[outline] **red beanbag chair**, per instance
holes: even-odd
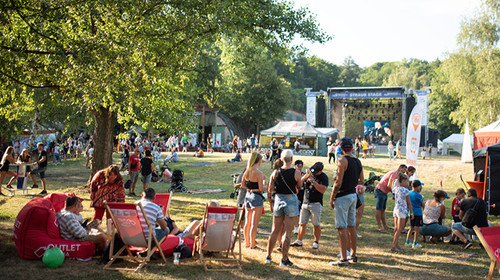
[[[160,244],[160,246],[165,256],[166,255],[172,255],[174,251],[175,248],[179,245],[184,244],[188,246],[192,251],[193,248],[194,240],[190,238],[183,238],[173,235],[168,235],[164,242]]]
[[[19,256],[24,259],[41,259],[46,250],[55,247],[59,247],[64,253],[66,258],[73,259],[87,259],[93,257],[95,250],[95,244],[89,240],[84,242],[65,240],[60,237],[60,234],[54,208],[50,199],[35,197],[22,208],[17,217],[14,226],[14,239]],[[66,197],[65,193],[59,195]]]

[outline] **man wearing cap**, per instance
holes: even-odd
[[[310,217],[312,218],[314,241],[311,248],[318,249],[321,232],[320,222],[323,203],[323,195],[327,188],[328,184],[328,176],[324,173],[322,171],[324,167],[322,162],[316,162],[307,172],[302,178],[302,182],[306,182],[302,206],[300,212],[299,225],[299,231],[297,240],[290,244],[289,246],[302,247],[302,241],[305,235],[307,228],[307,224]]]
[[[376,202],[376,209],[375,216],[377,221],[378,227],[378,231],[383,232],[387,232],[388,227],[386,223],[385,213],[387,202],[387,197],[389,192],[391,192],[391,188],[394,181],[397,180],[399,173],[407,173],[407,166],[403,164],[396,170],[386,173],[377,185],[374,191],[374,194]]]
[[[357,244],[356,225],[356,204],[357,200],[356,191],[356,185],[364,183],[364,178],[361,161],[352,155],[353,143],[349,137],[343,137],[340,142],[340,146],[344,156],[339,160],[337,168],[337,176],[335,182],[334,189],[331,195],[330,202],[331,207],[335,209],[335,227],[338,229],[341,253],[341,259],[329,262],[330,265],[341,266],[348,265],[349,262],[357,262],[356,249]],[[347,250],[351,248],[351,255],[347,258]]]

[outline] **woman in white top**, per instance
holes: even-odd
[[[432,236],[431,241],[436,244],[438,240],[441,237],[447,236],[452,233],[450,227],[440,224],[440,219],[444,219],[446,215],[446,210],[443,202],[446,198],[446,194],[443,190],[439,190],[434,193],[434,199],[426,201],[425,206],[423,213],[423,225],[420,229],[420,233],[423,237],[427,235]]]

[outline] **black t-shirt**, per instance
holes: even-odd
[[[46,151],[45,150],[41,150],[43,151],[39,152],[39,156],[38,160],[41,160],[44,156],[45,158],[45,160],[44,161],[39,163],[38,165],[41,169],[41,167],[46,167],[47,165],[47,160],[48,160]]]
[[[275,183],[276,193],[279,194],[289,194],[296,193],[296,188],[297,182],[295,179],[294,175],[296,170],[293,168],[289,168],[291,169],[282,170],[284,169],[279,169],[275,177]]]
[[[322,206],[323,204],[323,193],[319,192],[311,183],[307,182],[304,194],[304,198],[303,203],[305,204],[310,203],[314,203],[319,202]],[[324,173],[322,173],[317,176],[313,177],[316,179],[317,183],[324,186],[328,186],[328,176]]]
[[[477,201],[479,200],[478,205],[474,208],[477,210],[478,214],[475,219],[473,224],[478,226],[479,227],[488,227],[487,213],[487,209],[485,201],[481,199],[473,197],[471,197],[466,199],[461,203],[460,210],[464,212],[464,215],[467,210],[468,210],[474,207]]]
[[[151,158],[145,157],[140,160],[141,166],[141,174],[144,176],[146,176],[152,173],[151,164],[152,166],[153,161]]]
[[[362,166],[360,160],[356,158],[349,156],[343,156],[348,161],[348,165],[343,176],[343,180],[339,191],[336,197],[341,197],[352,193],[356,193],[356,186],[357,186],[360,174],[362,171]]]

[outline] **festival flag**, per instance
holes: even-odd
[[[463,144],[462,148],[461,161],[465,163],[472,163],[473,159],[472,149],[471,142],[470,138],[469,131],[468,119],[466,119]]]
[[[416,167],[418,157],[420,141],[424,104],[419,102],[413,109],[410,116],[408,124],[407,132],[406,147],[406,161],[407,165],[410,165]]]

